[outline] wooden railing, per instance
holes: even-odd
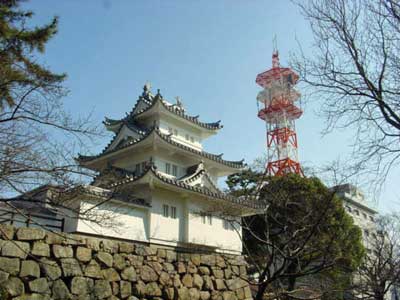
[[[29,213],[20,213],[12,210],[8,210],[0,207],[0,224],[4,224],[13,225],[17,227],[36,227],[44,229],[54,230],[63,232],[64,228],[65,218],[59,218],[55,217],[47,216],[43,214]]]

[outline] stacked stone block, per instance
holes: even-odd
[[[13,300],[60,299],[80,299],[84,300],[101,299],[115,300],[119,299],[136,300],[140,299],[167,300],[236,300],[251,299],[250,287],[247,281],[246,264],[241,256],[178,252],[174,250],[151,247],[145,245],[69,234],[57,234],[33,228],[14,228],[10,226],[0,225],[0,284],[8,294],[8,298]]]

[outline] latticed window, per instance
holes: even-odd
[[[173,206],[171,206],[171,218],[176,219],[177,217],[177,208]]]
[[[168,216],[169,218],[169,206],[164,204],[163,207],[163,216],[167,218]]]
[[[170,163],[166,163],[165,166],[165,173],[170,174],[171,174],[171,164]]]
[[[176,165],[172,165],[172,175],[176,177],[178,176],[178,167]]]

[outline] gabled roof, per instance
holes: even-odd
[[[245,167],[244,160],[238,161],[230,161],[222,159],[222,155],[217,155],[209,153],[204,151],[200,151],[177,142],[172,139],[170,135],[166,135],[161,132],[158,127],[153,127],[151,131],[150,129],[146,134],[139,138],[127,141],[123,145],[119,145],[115,148],[110,150],[109,151],[107,146],[100,154],[92,156],[85,156],[79,154],[78,158],[76,159],[80,164],[84,164],[98,159],[112,153],[120,151],[123,149],[128,148],[143,142],[149,138],[154,135],[172,146],[180,149],[185,151],[216,162],[228,166],[232,168],[240,169]]]
[[[155,96],[151,95],[149,88],[145,85],[143,94],[139,98],[135,105],[129,114],[125,118],[118,120],[106,118],[103,122],[107,129],[115,132],[119,130],[123,123],[131,123],[135,122],[135,119],[139,117],[145,113],[150,111],[159,104],[167,111],[203,129],[212,130],[212,131],[220,129],[223,127],[220,123],[220,121],[208,123],[199,121],[199,116],[191,116],[186,114],[180,103],[176,104],[170,104],[165,101],[159,91]],[[145,107],[138,111],[137,112],[137,107],[141,102],[145,104]]]
[[[136,182],[143,178],[147,176],[151,176],[153,178],[158,180],[163,183],[177,187],[182,189],[200,194],[206,197],[221,200],[227,201],[233,204],[239,205],[245,207],[255,209],[259,208],[256,202],[251,201],[245,201],[245,200],[230,196],[220,191],[211,191],[210,189],[194,185],[189,184],[183,180],[167,177],[158,172],[153,164],[149,164],[147,168],[140,175],[136,175],[131,172],[125,171],[121,179],[111,184],[107,188],[113,189],[123,185]]]
[[[215,192],[216,191],[221,192],[220,190],[215,184],[211,178],[209,174],[204,168],[204,164],[202,162],[189,168],[188,169],[188,174],[185,175],[180,178],[179,177],[179,181],[182,181],[186,183],[190,184],[195,181],[201,177],[205,178],[205,179]]]

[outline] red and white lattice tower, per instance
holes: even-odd
[[[257,75],[256,83],[265,89],[257,95],[257,101],[259,108],[258,117],[266,122],[267,148],[268,150],[266,170],[269,175],[274,176],[281,176],[285,174],[292,173],[303,175],[298,158],[297,147],[298,149],[297,137],[295,127],[295,120],[302,116],[302,110],[294,102],[300,98],[300,93],[294,89],[294,85],[298,82],[299,77],[294,71],[289,68],[280,68],[278,51],[274,51],[272,57],[272,69],[264,72]],[[260,102],[262,107],[259,106]]]

